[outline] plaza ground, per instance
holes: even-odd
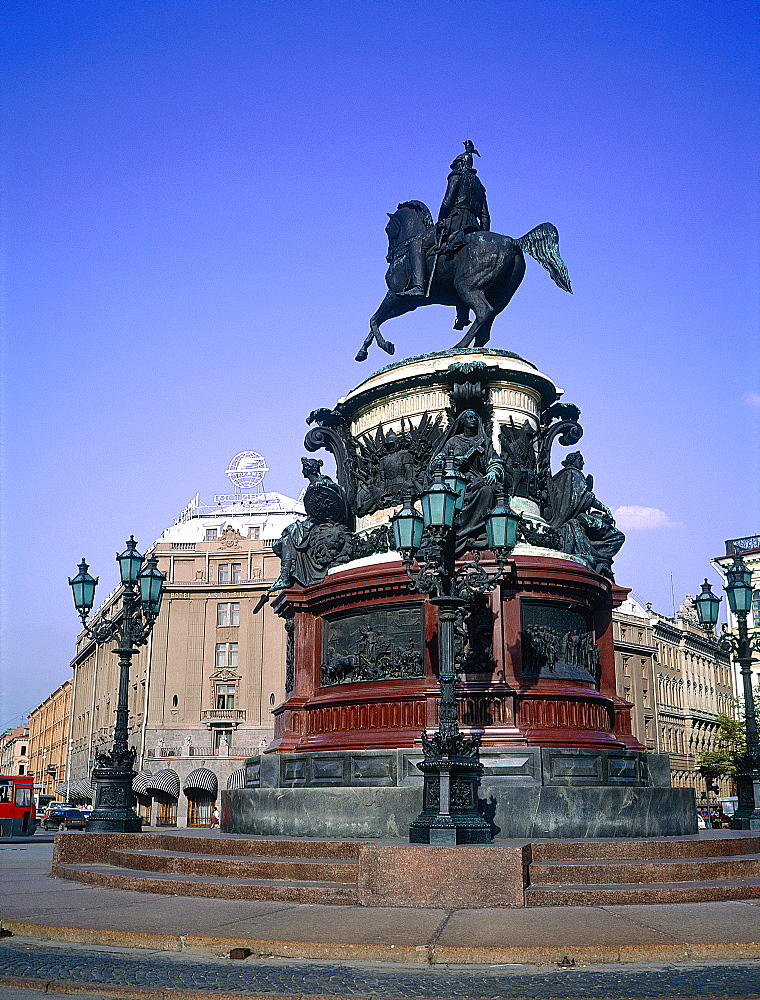
[[[313,905],[154,895],[89,886],[49,877],[53,838],[38,836],[24,843],[0,843],[0,918],[5,935],[0,941],[0,998],[12,1000],[6,990],[31,989],[105,997],[193,997],[202,993],[289,997],[564,997],[584,993],[589,997],[760,997],[760,900],[689,904],[458,910]],[[235,947],[250,948],[252,955],[244,961],[231,961],[227,955]]]

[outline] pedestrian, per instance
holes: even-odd
[[[219,814],[218,810],[216,806],[214,806],[212,812],[211,820],[210,825],[212,828],[219,827]]]

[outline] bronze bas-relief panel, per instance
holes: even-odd
[[[323,627],[323,660],[321,666],[321,683],[323,687],[349,683],[374,681],[390,679],[423,677],[425,673],[424,610],[422,603],[389,605],[325,619]]]
[[[586,683],[598,684],[600,668],[599,652],[588,612],[549,602],[522,600],[521,602],[521,625],[522,671],[524,677],[547,677],[582,681]]]

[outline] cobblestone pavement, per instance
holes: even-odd
[[[376,998],[380,1000],[445,1000],[455,997],[465,1000],[519,1000],[564,1000],[581,996],[590,1000],[643,1000],[647,998],[760,998],[760,963],[612,966],[566,969],[520,966],[426,968],[278,960],[233,961],[223,958],[108,950],[79,946],[57,946],[13,939],[0,941],[0,999],[17,995],[18,987],[61,994],[70,992],[111,998],[143,995],[177,997],[227,995],[280,998]]]

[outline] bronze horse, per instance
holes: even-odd
[[[524,250],[542,264],[559,287],[568,292],[572,292],[567,270],[559,252],[559,233],[552,223],[543,223],[518,239],[487,231],[470,232],[462,237],[458,249],[434,248],[427,265],[432,277],[427,296],[401,294],[410,281],[406,250],[410,240],[433,233],[434,225],[429,209],[419,200],[400,203],[386,226],[389,245],[386,281],[389,291],[370,320],[370,332],[356,356],[357,361],[365,361],[373,338],[380,348],[391,355],[395,352],[394,344],[381,336],[380,324],[427,304],[454,305],[457,311],[454,329],[462,330],[470,324],[469,311],[473,310],[475,318],[467,332],[455,346],[460,348],[484,346],[489,340],[493,320],[508,304],[521,282],[525,272]]]

